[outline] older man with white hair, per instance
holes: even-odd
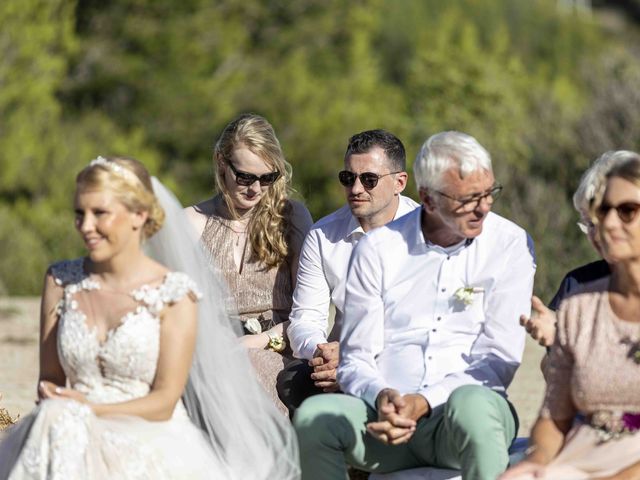
[[[472,136],[457,132],[443,132],[428,138],[415,161],[414,171],[422,205],[413,212],[372,232],[360,241],[353,254],[348,272],[338,380],[346,395],[322,395],[306,399],[293,419],[299,437],[303,479],[347,478],[347,463],[365,471],[388,472],[424,466],[461,469],[464,479],[495,479],[508,465],[508,448],[517,433],[517,417],[505,394],[522,357],[525,335],[518,322],[520,314],[528,315],[535,268],[532,244],[525,230],[490,211],[502,188],[495,180],[489,154]]]

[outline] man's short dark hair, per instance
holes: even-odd
[[[383,150],[389,162],[388,166],[391,171],[406,171],[406,154],[404,146],[400,140],[394,135],[382,129],[367,130],[354,135],[350,138],[344,158],[345,162],[352,154],[362,154],[367,153],[373,148],[378,147]]]

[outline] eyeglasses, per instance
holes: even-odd
[[[629,223],[633,221],[637,215],[637,214],[640,209],[640,203],[630,202],[625,202],[615,206],[603,202],[603,203],[595,209],[595,214],[600,223],[604,221],[610,210],[614,209],[616,212],[620,220],[624,223]]]
[[[352,172],[345,170],[338,172],[338,178],[341,184],[346,187],[350,187],[354,185],[357,177],[359,178],[361,183],[364,188],[370,190],[376,187],[380,178],[393,174],[400,173],[400,171],[386,173],[381,175],[370,172],[365,172],[358,175]]]
[[[458,210],[469,212],[477,208],[482,200],[486,200],[489,205],[493,205],[494,201],[499,197],[503,189],[503,185],[497,184],[484,192],[460,198],[452,196],[437,190],[435,192],[445,197],[460,203]]]
[[[257,175],[237,170],[231,162],[227,162],[234,174],[236,183],[241,186],[248,186],[252,185],[258,180],[261,186],[269,186],[273,184],[280,176],[280,172],[276,171],[265,174],[258,176]]]

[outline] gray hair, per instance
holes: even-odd
[[[413,166],[414,174],[418,190],[425,188],[435,190],[441,188],[441,179],[444,172],[453,167],[458,166],[462,178],[481,168],[492,173],[491,157],[485,148],[472,136],[456,131],[445,131],[433,135],[426,140],[417,156]]]
[[[573,196],[573,203],[575,208],[583,220],[589,219],[591,206],[598,195],[601,194],[606,182],[607,175],[611,169],[631,159],[640,159],[640,156],[635,152],[623,150],[617,151],[608,151],[600,156],[582,176],[578,187]]]

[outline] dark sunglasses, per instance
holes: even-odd
[[[615,210],[620,220],[624,223],[629,223],[633,221],[640,209],[640,204],[633,202],[625,202],[615,206],[605,203],[603,203],[595,209],[595,214],[599,222],[603,222],[611,209]]]
[[[280,176],[280,172],[276,171],[258,176],[257,175],[237,170],[231,162],[227,162],[234,174],[236,183],[241,186],[248,186],[252,185],[258,180],[261,186],[269,186],[273,184]]]
[[[393,174],[400,173],[399,171],[389,173],[380,175],[370,172],[365,172],[358,175],[354,173],[349,171],[344,170],[339,172],[338,177],[341,184],[346,187],[350,187],[354,185],[357,177],[359,178],[361,183],[365,189],[372,189],[376,187],[378,183],[379,179],[385,176]]]

